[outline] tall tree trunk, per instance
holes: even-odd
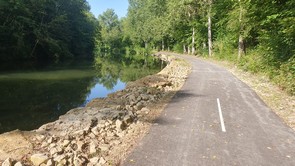
[[[37,38],[33,48],[31,52],[30,56],[33,57],[33,53],[34,54],[38,44],[39,44],[39,40],[37,35]],[[40,28],[40,30],[43,25],[44,15],[43,13],[42,17],[39,28]]]
[[[191,54],[190,46],[189,45],[187,49],[189,55],[190,54]]]
[[[186,49],[186,45],[184,43],[183,46],[183,53],[186,54],[187,53]]]
[[[164,39],[162,39],[162,51],[164,51],[165,50]]]
[[[245,50],[244,41],[243,34],[244,26],[242,21],[243,17],[243,7],[241,3],[241,0],[239,0],[239,8],[240,6],[239,17],[240,29],[239,34],[238,49],[238,60],[240,60],[241,56],[245,54]]]
[[[192,54],[195,55],[195,29],[193,26],[192,39]]]
[[[208,3],[209,3],[208,16],[208,49],[209,57],[213,56],[212,55],[212,51],[213,53],[212,48],[212,33],[211,29],[212,23],[211,18],[211,14],[212,0],[209,0]]]
[[[30,55],[32,58],[34,54],[37,46],[39,42],[39,39],[36,39],[36,41]]]
[[[244,40],[242,35],[240,33],[239,35],[239,41],[238,56],[238,60],[240,60],[241,56],[245,54]]]
[[[144,56],[148,54],[147,52],[148,46],[148,42],[145,42],[145,49],[143,53]]]

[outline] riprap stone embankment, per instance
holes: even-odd
[[[86,107],[76,108],[71,110],[54,122],[46,124],[36,130],[27,132],[21,131],[15,131],[0,135],[0,163],[2,160],[2,165],[46,165],[50,166],[57,165],[113,165],[118,163],[126,154],[136,142],[136,140],[140,138],[147,132],[149,127],[153,121],[159,114],[167,102],[183,84],[190,70],[189,64],[185,61],[172,56],[168,56],[164,54],[159,53],[155,55],[164,60],[169,64],[160,72],[154,75],[145,77],[134,82],[130,82],[124,90],[108,95],[108,97],[96,99],[88,103]]]

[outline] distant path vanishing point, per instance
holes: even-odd
[[[183,87],[173,98],[151,128],[150,132],[143,138],[134,150],[124,162],[123,166],[194,166],[198,165],[205,166],[221,165],[228,166],[236,165],[247,166],[295,166],[295,133],[291,128],[284,124],[282,120],[272,112],[256,94],[254,91],[226,70],[222,68],[192,56],[175,55],[190,62],[192,66],[192,71]]]

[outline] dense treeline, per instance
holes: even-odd
[[[182,52],[191,54],[209,56],[234,61],[243,68],[255,72],[260,72],[268,74],[274,81],[291,93],[295,94],[295,1],[291,0],[274,0],[270,1],[252,0],[169,0],[129,0],[128,16],[122,21],[124,37],[122,38],[130,40],[133,45],[149,48],[164,49]]]
[[[92,57],[97,54],[102,57],[111,56],[115,58],[126,51],[133,55],[137,53],[147,52],[153,49],[158,50],[171,50],[196,55],[200,55],[229,60],[235,62],[244,69],[249,71],[265,73],[278,84],[293,95],[295,91],[295,0],[273,0],[269,1],[259,0],[129,0],[129,5],[127,17],[120,20],[113,10],[109,9],[96,18],[89,12],[90,7],[85,0],[0,0],[0,62],[23,60],[52,60],[56,61],[76,57]]]
[[[98,57],[96,57],[95,62],[95,66],[97,78],[97,81],[104,86],[109,89],[113,89],[115,85],[117,85],[118,80],[121,80],[123,82],[127,82],[134,81],[145,76],[153,74],[159,72],[166,64],[162,61],[156,58],[151,56],[135,55],[126,54],[117,58],[119,57],[113,57],[110,55],[105,56],[104,58]]]
[[[11,61],[58,61],[70,58],[87,58],[92,57],[95,45],[95,41],[94,37],[97,30],[98,31],[97,21],[93,15],[89,12],[90,8],[86,0],[0,0],[0,62],[4,63]]]

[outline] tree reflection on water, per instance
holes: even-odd
[[[132,56],[109,56],[98,56],[93,63],[69,65],[65,66],[62,65],[36,71],[27,71],[3,73],[0,74],[0,125],[0,133],[10,131],[15,129],[28,130],[37,128],[43,124],[56,120],[60,115],[64,114],[70,109],[84,105],[89,100],[89,96],[93,97],[105,97],[109,93],[122,89],[124,83],[138,79],[147,75],[155,73],[160,70],[161,62],[153,57],[145,57],[136,55]],[[106,93],[102,94],[103,88],[107,89]],[[98,93],[97,88],[101,88]],[[115,85],[120,84],[120,86]]]

